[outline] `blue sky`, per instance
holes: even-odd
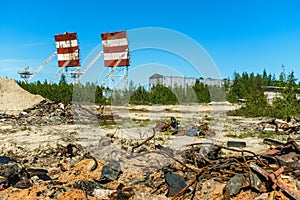
[[[129,75],[139,83],[147,82],[146,77],[152,73],[159,72],[168,75],[195,76],[214,76],[214,74],[203,74],[202,71],[211,64],[215,65],[219,73],[214,77],[231,78],[234,71],[241,72],[245,71],[249,72],[260,73],[265,69],[270,73],[274,73],[278,76],[282,69],[280,65],[284,64],[286,72],[294,71],[297,78],[300,78],[300,2],[296,0],[275,1],[263,0],[210,0],[164,1],[160,0],[144,1],[119,1],[81,0],[66,1],[2,0],[0,6],[0,76],[19,79],[16,72],[22,70],[28,64],[33,71],[47,58],[55,51],[54,34],[66,32],[77,32],[80,45],[82,64],[83,69],[89,61],[101,47],[100,33],[122,30],[127,30],[130,44],[134,46],[141,43],[148,38],[150,33],[147,28],[143,31],[135,32],[146,27],[161,28],[185,37],[188,41],[192,40],[201,46],[208,56],[198,58],[203,60],[210,59],[211,63],[207,65],[203,63],[197,66],[200,71],[195,72],[193,64],[181,55],[175,55],[173,51],[165,51],[158,48],[138,50],[131,52],[131,65],[129,69]],[[50,80],[58,69],[56,57],[32,80]],[[161,38],[150,38],[159,42],[167,41],[171,44],[190,54],[202,54],[186,46],[174,37],[168,37],[168,35]],[[86,76],[94,82],[106,73],[100,59],[98,64],[91,70],[96,77]]]

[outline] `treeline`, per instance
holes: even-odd
[[[185,87],[185,88],[181,86],[167,87],[161,85],[157,85],[148,91],[142,86],[138,86],[137,88],[132,88],[127,91],[121,93],[117,91],[112,96],[112,104],[117,105],[123,105],[127,103],[144,105],[151,104],[159,104],[166,105],[171,104],[194,103],[208,103],[213,100],[218,101],[225,101],[225,91],[223,87],[211,86],[204,85],[203,83],[198,82],[193,85]]]
[[[93,83],[86,83],[85,85],[79,84],[67,84],[65,75],[62,75],[59,83],[50,84],[45,80],[43,83],[39,81],[31,83],[17,82],[21,87],[33,94],[38,94],[50,100],[64,102],[80,102],[95,103],[119,105],[132,104],[141,104],[145,105],[154,104],[160,104],[165,105],[170,104],[193,103],[207,103],[211,101],[225,101],[225,91],[223,87],[213,86],[208,86],[200,82],[197,82],[193,85],[184,87],[180,86],[175,86],[172,88],[158,85],[150,89],[150,91],[146,90],[143,86],[134,86],[132,81],[129,88],[127,91],[119,91],[117,90],[113,92],[108,88],[104,89]]]
[[[53,101],[57,101],[62,102],[69,103],[73,101],[92,103],[106,103],[106,99],[103,95],[102,88],[92,83],[88,83],[84,85],[76,84],[77,85],[68,84],[64,75],[62,75],[59,83],[48,83],[46,79],[42,84],[39,80],[37,82],[29,83],[18,81],[17,82],[22,88],[33,94],[37,94],[43,96],[43,97]]]
[[[292,116],[299,116],[300,110],[300,105],[299,98],[300,86],[293,72],[286,74],[283,69],[277,80],[274,74],[268,74],[265,69],[262,74],[258,74],[243,72],[242,74],[234,73],[232,80],[228,79],[224,79],[224,84],[221,86],[208,86],[198,81],[193,85],[184,87],[180,86],[167,87],[160,85],[154,87],[147,90],[142,86],[136,86],[131,82],[128,90],[124,91],[117,91],[112,92],[109,88],[104,89],[93,83],[79,84],[72,85],[66,82],[66,78],[62,76],[58,84],[51,84],[46,81],[42,83],[39,81],[31,83],[18,82],[20,86],[31,93],[40,95],[51,100],[65,102],[81,102],[96,103],[116,105],[137,104],[149,105],[154,104],[164,104],[207,103],[214,101],[228,101],[232,103],[245,102],[245,104],[242,108],[231,113],[233,115],[242,115],[251,117],[262,116],[281,118],[286,118]],[[273,100],[272,104],[269,103],[265,92],[268,86],[272,86],[277,89],[279,96]]]

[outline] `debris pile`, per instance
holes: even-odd
[[[178,132],[179,126],[179,122],[177,121],[175,117],[171,117],[170,119],[170,123],[169,121],[158,121],[156,124],[156,125],[155,129],[161,132],[169,132],[173,134],[179,133]]]
[[[298,119],[295,117],[291,118],[288,118],[285,122],[285,120],[276,119],[272,119],[264,122],[261,122],[258,126],[257,130],[260,131],[266,131],[273,132],[277,134],[284,135],[291,135],[300,134],[300,119]]]
[[[0,114],[0,118],[1,122],[9,121],[10,122],[14,122],[20,125],[51,125],[68,124],[76,122],[79,123],[86,121],[90,122],[100,120],[112,120],[120,118],[120,116],[116,114],[97,114],[95,109],[92,109],[92,106],[85,106],[68,103],[56,102],[45,99],[40,102],[30,107],[25,109],[16,115],[11,115],[4,113]]]
[[[85,147],[72,143],[65,145],[54,143],[41,146],[33,151],[18,147],[4,146],[0,150],[0,199],[21,199],[26,195],[30,199],[131,199],[218,199],[222,200],[237,199],[300,199],[300,147],[297,142],[291,139],[284,143],[271,139],[264,139],[263,143],[271,146],[262,152],[253,152],[246,149],[246,142],[229,141],[226,146],[219,145],[212,143],[189,143],[183,151],[177,152],[170,148],[153,142],[157,136],[155,129],[153,133],[141,141],[131,143],[121,150],[113,147],[113,143],[119,143],[120,139],[112,135],[100,139],[99,146],[92,151],[91,147]],[[160,156],[160,160],[155,161],[148,155],[155,155]],[[107,159],[102,159],[107,152]]]
[[[34,124],[41,125],[64,124],[73,122],[73,118],[74,114],[71,108],[71,104],[67,104],[59,103],[47,100],[43,100],[43,101],[29,108],[22,111],[17,118],[17,122],[20,124],[27,124],[32,125]]]
[[[152,183],[152,194],[164,194],[168,197],[190,199],[231,199],[241,194],[250,189],[250,193],[253,199],[264,193],[265,196],[273,195],[288,199],[300,199],[300,190],[299,186],[300,176],[300,156],[299,147],[295,141],[289,140],[288,142],[273,149],[268,150],[262,153],[257,154],[247,150],[217,145],[213,144],[201,143],[190,144],[183,154],[182,159],[178,159],[165,152],[159,151],[155,151],[151,152],[165,155],[173,159],[176,163],[155,172],[161,175],[151,175],[148,177],[156,177],[154,187]],[[223,184],[222,192],[217,192],[214,197],[202,196],[206,193],[203,189],[208,180],[216,184]],[[292,187],[287,184],[282,177],[292,180]],[[154,181],[150,179],[145,181],[143,187],[146,187],[150,185],[148,181]],[[222,151],[232,152],[232,154],[222,155]]]
[[[177,121],[175,117],[170,117],[170,122],[168,121],[158,121],[156,124],[156,125],[155,129],[161,132],[169,132],[173,134],[174,135],[178,135],[197,136],[203,136],[208,135],[209,132],[210,134],[209,126],[207,122],[205,122],[199,125],[191,125],[187,127],[185,127],[181,126],[179,122]]]

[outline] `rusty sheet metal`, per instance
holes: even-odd
[[[242,148],[246,147],[246,142],[240,141],[228,141],[227,143],[227,147],[237,147]]]
[[[272,145],[277,146],[283,146],[284,144],[284,143],[279,141],[268,138],[265,138],[263,141],[264,144]]]
[[[267,190],[265,185],[258,175],[254,173],[248,172],[250,173],[238,174],[237,174],[231,179],[227,182],[223,190],[224,199],[230,199],[231,196],[234,196],[238,194],[243,188],[250,187],[255,189],[258,191],[262,192],[266,192]]]

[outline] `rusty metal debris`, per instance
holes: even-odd
[[[169,170],[170,169],[165,169],[164,172],[165,181],[168,187],[168,190],[167,197],[172,197],[177,195],[180,191],[186,187],[186,183],[184,177],[177,173],[175,173]]]
[[[287,187],[284,183],[279,181],[280,174],[290,172],[285,170],[293,167],[299,170],[300,166],[297,164],[300,158],[299,151],[299,146],[295,141],[290,139],[286,143],[282,143],[269,139],[264,143],[272,144],[276,144],[278,149],[274,155],[276,159],[268,157],[268,151],[261,153],[257,153],[244,149],[239,149],[245,147],[247,143],[233,141],[229,142],[227,147],[210,143],[197,143],[189,144],[183,154],[181,159],[176,158],[167,152],[159,150],[147,152],[150,153],[155,153],[163,155],[172,159],[177,163],[176,168],[171,167],[162,169],[165,180],[155,188],[154,193],[159,194],[164,191],[162,184],[166,184],[168,191],[165,196],[176,198],[182,198],[184,194],[184,199],[193,199],[197,190],[201,187],[202,183],[206,180],[214,179],[224,183],[226,183],[223,190],[223,199],[227,200],[240,193],[242,189],[251,189],[256,192],[260,193],[271,192],[275,190],[280,190],[290,198],[298,200],[300,194]],[[222,155],[222,150],[232,151],[232,154]],[[291,162],[290,161],[291,153],[294,153]],[[266,171],[274,171],[272,174]],[[277,187],[272,187],[275,183]]]
[[[174,135],[178,135],[197,136],[204,136],[208,134],[210,130],[209,131],[209,126],[207,122],[205,122],[199,125],[193,125],[195,124],[185,127],[181,126],[179,122],[174,116],[170,117],[170,120],[162,121],[158,121],[156,124],[155,129],[161,132],[169,132],[173,134]]]
[[[32,184],[44,182],[49,188],[58,188],[62,192],[67,192],[74,188],[83,195],[79,198],[118,199],[129,199],[136,195],[136,191],[146,191],[152,195],[160,195],[174,200],[179,199],[215,199],[201,196],[206,183],[212,181],[221,185],[221,189],[217,197],[225,200],[233,198],[247,191],[251,191],[257,197],[263,194],[269,198],[280,194],[286,198],[299,200],[300,193],[284,181],[282,177],[291,177],[298,182],[300,178],[300,157],[299,146],[295,140],[289,139],[285,143],[271,139],[265,139],[264,143],[272,146],[261,152],[254,152],[247,150],[245,141],[230,141],[224,146],[208,142],[189,143],[182,151],[178,152],[161,144],[156,144],[151,148],[141,151],[136,150],[149,144],[157,136],[154,129],[153,134],[140,142],[133,142],[125,155],[129,162],[135,162],[141,157],[147,157],[154,154],[169,160],[169,164],[150,169],[150,164],[144,163],[149,170],[139,174],[138,178],[127,174],[121,167],[120,161],[113,160],[103,164],[88,152],[83,152],[81,146],[77,144],[70,144],[57,148],[55,155],[65,162],[59,162],[55,169],[47,170],[36,167],[25,167],[14,159],[7,156],[0,157],[0,191],[5,190],[11,186],[23,189],[32,188]],[[38,194],[43,197],[58,197],[58,189],[53,189],[57,193],[47,194],[42,189]],[[79,158],[81,165],[76,167],[76,163],[70,165],[65,161]],[[56,169],[60,175],[54,179],[52,175]],[[65,182],[66,177],[71,178],[71,182]],[[110,145],[115,140],[109,140]],[[45,153],[39,150],[40,154]]]
[[[236,141],[228,141],[227,143],[227,147],[237,147],[242,148],[246,147],[246,142]]]
[[[153,129],[153,135],[151,135],[151,136],[147,138],[139,144],[133,147],[131,151],[132,154],[134,151],[134,149],[138,148],[145,144],[149,141],[154,138],[156,134],[155,129]]]
[[[281,135],[291,135],[300,133],[300,120],[295,117],[291,118],[289,118],[286,120],[274,119],[263,122],[260,123],[258,129],[261,131],[269,131],[274,132]]]
[[[104,166],[103,166],[101,175],[100,180],[97,180],[97,182],[101,183],[101,184],[116,180],[117,180],[120,175],[121,173],[122,175],[122,171],[119,170],[111,166],[106,165]]]
[[[277,177],[284,171],[284,167],[279,168],[279,169],[272,173],[270,173],[253,163],[250,163],[250,168],[254,170],[263,176],[267,181],[271,181],[274,185],[273,184],[273,189],[277,189],[275,188],[277,187],[284,191],[287,195],[289,197],[292,199],[296,200],[300,200],[300,195],[299,195],[293,191],[289,189],[286,185],[279,180],[277,180]]]
[[[30,178],[36,176],[40,179],[43,180],[51,180],[51,178],[46,175],[48,172],[47,170],[41,169],[28,168],[28,169],[25,168],[13,158],[5,156],[0,156],[0,177],[1,175],[0,183],[1,187],[0,188],[4,189],[10,186],[11,186],[22,189],[31,187],[32,183],[30,182]]]

